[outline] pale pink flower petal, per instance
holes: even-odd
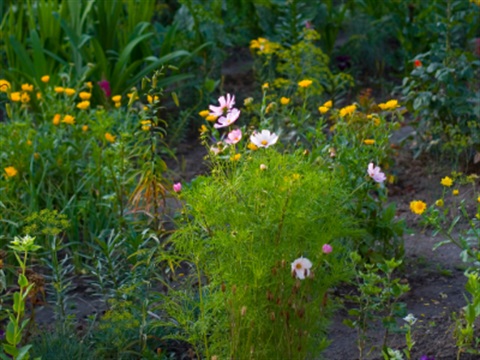
[[[367,170],[368,174],[375,182],[379,183],[383,183],[386,179],[385,173],[381,172],[381,168],[377,166],[377,168],[373,163],[369,163]]]
[[[221,116],[217,121],[219,122],[215,124],[214,125],[215,128],[221,128],[226,127],[231,125],[237,120],[240,115],[240,110],[234,108],[225,116]]]
[[[232,130],[227,136],[227,138],[225,141],[226,143],[231,144],[235,144],[239,142],[241,140],[242,136],[242,131],[239,129],[234,129],[236,130]]]
[[[301,257],[297,259],[291,264],[292,274],[295,276],[300,279],[304,279],[310,275],[310,270],[312,266],[312,265],[311,261],[306,258]]]
[[[217,117],[224,116],[229,112],[231,111],[235,103],[235,96],[233,95],[227,94],[225,98],[225,96],[221,96],[218,100],[220,105],[218,106],[209,105],[210,112],[211,110],[210,115],[213,115]]]

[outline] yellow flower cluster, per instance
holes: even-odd
[[[382,103],[378,105],[380,109],[386,111],[390,110],[394,110],[399,107],[398,102],[397,100],[390,100],[385,103]]]
[[[265,38],[260,37],[257,39],[251,40],[250,45],[250,49],[251,51],[255,51],[257,55],[267,55],[275,53],[280,47],[279,43],[271,42]]]
[[[339,113],[341,117],[344,117],[348,115],[352,115],[356,110],[356,108],[357,108],[355,104],[341,108]]]
[[[319,111],[322,115],[329,111],[332,107],[333,106],[333,102],[330,100],[326,102],[323,105],[318,108]]]
[[[115,107],[118,108],[122,105],[121,104],[122,96],[120,95],[116,95],[111,98],[114,103],[115,103]]]

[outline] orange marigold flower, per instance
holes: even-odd
[[[11,101],[16,102],[18,102],[22,99],[21,98],[20,92],[12,92],[10,95],[10,97]]]
[[[73,116],[69,115],[65,115],[62,121],[62,123],[68,124],[70,125],[74,125],[75,123],[75,118]]]
[[[298,81],[298,86],[303,87],[301,88],[306,88],[310,86],[312,84],[312,80],[305,79],[303,80],[299,82]]]
[[[92,94],[89,92],[80,92],[79,95],[80,99],[85,100],[90,100]]]
[[[0,92],[7,92],[11,87],[11,86],[10,82],[4,79],[0,79]]]
[[[9,167],[4,168],[5,175],[8,179],[9,178],[16,176],[18,173],[18,172],[15,167],[11,166],[7,166]]]
[[[45,83],[48,83],[50,79],[50,76],[49,75],[45,75],[41,77],[41,81]]]
[[[55,114],[52,121],[53,125],[58,126],[60,124],[61,116],[60,114]]]
[[[67,96],[73,96],[76,92],[76,90],[72,88],[65,88],[65,90],[64,91]]]
[[[108,142],[112,143],[115,142],[116,137],[111,134],[108,132],[106,133],[105,134],[105,138]]]
[[[28,91],[29,92],[33,91],[33,85],[31,84],[26,83],[21,85],[21,89],[24,91]]]

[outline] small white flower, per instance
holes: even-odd
[[[297,259],[291,264],[292,273],[299,279],[304,279],[309,276],[312,265],[311,261],[306,258],[301,257]]]
[[[260,170],[264,171],[265,169],[266,171],[267,167],[265,164],[261,164],[260,166]]]
[[[266,148],[276,143],[278,139],[278,136],[274,133],[270,133],[270,131],[268,130],[263,130],[259,133],[255,132],[255,133],[251,135],[250,139],[252,143],[258,147],[262,147]]]
[[[417,317],[416,319],[413,314],[409,313],[405,318],[402,319],[407,322],[409,325],[413,325],[417,321]]]

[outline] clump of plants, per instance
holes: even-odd
[[[327,344],[326,334],[328,321],[334,305],[329,299],[328,290],[351,276],[351,270],[346,264],[345,240],[358,233],[354,219],[346,212],[344,200],[347,196],[327,169],[312,167],[309,159],[299,153],[281,154],[270,148],[263,148],[246,152],[237,160],[214,160],[211,177],[198,177],[189,188],[182,189],[181,198],[186,202],[180,228],[171,238],[177,262],[186,261],[192,266],[182,280],[187,286],[180,291],[171,291],[168,297],[167,310],[184,335],[193,345],[197,354],[207,358],[249,356],[257,358],[272,358],[281,353],[294,360],[318,355]]]
[[[442,195],[434,204],[428,205],[423,200],[413,200],[410,204],[411,211],[420,216],[423,223],[433,228],[435,234],[439,234],[443,239],[436,244],[434,249],[447,244],[454,244],[460,251],[460,257],[467,266],[465,273],[467,280],[465,287],[467,294],[466,299],[467,305],[461,309],[461,313],[456,318],[456,325],[454,334],[457,342],[458,351],[457,360],[464,353],[479,354],[480,335],[475,325],[480,316],[480,195],[476,186],[478,176],[474,174],[468,175],[455,173],[451,176],[445,176],[440,182],[443,188]],[[463,187],[462,194],[458,188],[462,185],[470,185],[470,190]],[[461,195],[468,195],[466,198],[461,199]]]

